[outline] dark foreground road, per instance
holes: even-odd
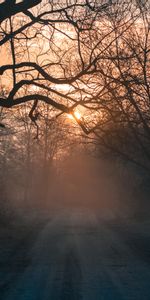
[[[150,270],[148,245],[142,246],[138,239],[134,240],[135,234],[128,236],[128,232],[109,220],[98,218],[94,212],[79,210],[65,211],[53,216],[40,231],[34,243],[28,249],[28,261],[21,272],[9,280],[7,270],[1,277],[3,289],[0,300],[104,300],[119,300],[123,299],[150,300]],[[15,260],[12,265],[15,269]],[[18,248],[18,258],[20,251]],[[17,254],[15,258],[17,264]]]

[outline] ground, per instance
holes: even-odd
[[[132,220],[118,218],[101,214],[96,211],[84,208],[75,207],[58,210],[50,214],[48,212],[40,216],[21,223],[23,225],[15,225],[8,229],[1,230],[0,267],[0,283],[0,300],[46,300],[50,299],[55,300],[76,300],[80,299],[87,300],[119,300],[123,299],[150,300],[150,288],[149,284],[150,274],[150,238],[149,229],[150,225],[148,221],[140,223]]]

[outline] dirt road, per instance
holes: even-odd
[[[72,210],[65,210],[53,215],[39,233],[34,243],[28,251],[29,262],[21,273],[6,284],[5,291],[1,296],[1,300],[104,300],[116,300],[127,299],[146,300],[150,299],[150,275],[149,252],[147,248],[147,258],[142,254],[142,250],[139,243],[135,243],[131,235],[128,239],[128,234],[126,230],[107,219],[98,217],[97,214],[88,210],[76,209]],[[17,256],[15,256],[16,261],[17,263]],[[20,250],[18,248],[18,256]],[[4,279],[7,274],[4,274]]]

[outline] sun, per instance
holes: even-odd
[[[68,118],[72,120],[76,119],[80,120],[82,117],[79,111],[74,111],[72,114],[68,114]]]
[[[79,121],[81,119],[81,115],[79,111],[75,111],[74,114],[74,115]]]

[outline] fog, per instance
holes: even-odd
[[[0,251],[1,267],[3,274],[3,279],[1,285],[1,299],[5,300],[44,299],[84,299],[88,300],[111,299],[112,295],[114,299],[134,299],[138,295],[137,299],[147,299],[150,291],[149,284],[149,237],[149,230],[150,226],[149,219],[149,204],[148,197],[142,188],[143,184],[143,176],[133,166],[102,157],[96,158],[81,152],[54,161],[41,168],[39,162],[27,172],[21,172],[20,181],[14,172],[9,174],[9,180],[7,184],[7,200],[5,204],[5,226],[1,226],[0,237],[2,241]],[[143,298],[143,287],[146,295]]]
[[[46,168],[42,171],[37,168],[33,169],[30,173],[24,174],[23,178],[25,181],[22,185],[16,184],[10,177],[10,189],[7,190],[7,194],[9,205],[13,211],[20,215],[25,213],[30,214],[41,213],[51,214],[58,211],[66,209],[69,210],[82,209],[94,211],[98,214],[100,218],[117,218],[128,217],[137,213],[138,209],[141,211],[142,200],[137,198],[140,191],[141,176],[135,172],[134,168],[129,168],[129,166],[124,166],[112,160],[103,158],[95,158],[90,156],[90,155],[78,153],[79,154],[72,154],[64,159],[59,161],[55,161],[53,164],[47,164]],[[26,182],[26,177],[29,181]]]

